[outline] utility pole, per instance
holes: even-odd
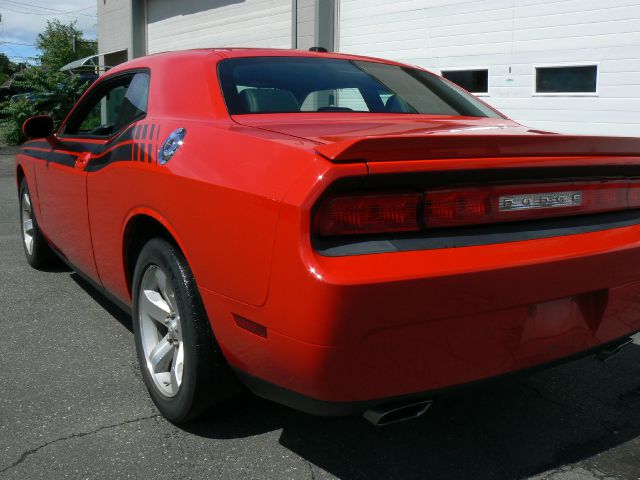
[[[79,40],[75,34],[72,39],[72,48],[74,55],[74,59],[78,59],[79,50],[80,44],[84,43],[85,44],[89,44],[96,45],[98,41],[84,40]]]

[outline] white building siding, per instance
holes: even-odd
[[[131,42],[131,0],[106,0],[97,2],[98,36],[99,52],[107,52],[121,50],[129,50]]]
[[[489,93],[485,100],[516,120],[532,127],[565,132],[640,135],[640,4],[635,0],[611,0],[605,3],[599,0],[407,0],[392,2],[381,0],[340,0],[338,46],[340,51],[389,58],[422,66],[437,71],[450,68],[489,68]],[[535,96],[535,65],[594,64],[598,64],[598,96]]]
[[[315,24],[314,20],[315,16],[315,4],[314,0],[297,0],[297,48],[304,50],[314,46],[314,34]]]
[[[258,47],[291,48],[292,21],[291,0],[203,0],[178,2],[171,0],[147,0],[147,53],[154,53],[171,50],[206,47]]]

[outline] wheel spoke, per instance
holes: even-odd
[[[29,254],[31,254],[33,246],[33,237],[28,235],[26,236],[25,237],[25,245]]]
[[[33,221],[32,219],[28,219],[23,221],[23,229],[26,235],[27,234],[31,234],[33,231]]]
[[[173,290],[165,272],[158,268],[155,271],[154,277],[157,284],[158,290],[161,295],[165,300],[169,306],[171,312],[176,312],[175,297]]]
[[[23,210],[30,213],[31,211],[31,203],[29,195],[24,194],[23,205]]]
[[[175,349],[175,352],[173,357],[173,361],[170,373],[170,378],[171,386],[174,392],[178,390],[182,380],[183,368],[184,360],[183,347],[181,343],[179,348]]]
[[[152,320],[165,325],[167,317],[171,314],[171,308],[158,292],[154,290],[143,290],[141,298],[142,302],[141,307],[141,311],[148,315]]]
[[[149,361],[151,365],[152,373],[166,372],[169,368],[169,364],[174,354],[175,349],[168,339],[168,336],[164,336],[158,343],[149,354]]]
[[[158,287],[158,290],[162,293],[166,293],[167,291],[167,277],[165,273],[159,268],[155,268],[155,279],[157,283]]]

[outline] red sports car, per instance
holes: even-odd
[[[422,69],[384,60],[332,53],[249,49],[206,49],[146,56],[115,67],[93,84],[56,131],[50,117],[34,117],[25,122],[24,133],[31,138],[16,157],[24,249],[30,265],[41,268],[56,254],[132,314],[138,357],[146,386],[162,414],[174,422],[185,422],[235,394],[243,385],[257,394],[308,412],[325,415],[361,413],[378,425],[416,416],[448,389],[603,349],[613,350],[640,328],[640,139],[560,135],[525,128],[439,76]]]

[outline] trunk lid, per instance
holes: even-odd
[[[437,116],[426,115],[346,114],[295,114],[251,115],[234,116],[234,121],[241,124],[317,142],[316,152],[333,162],[348,162],[353,161],[382,162],[408,160],[520,157],[574,157],[597,156],[640,157],[640,138],[572,135],[564,135],[530,129],[507,119]]]

